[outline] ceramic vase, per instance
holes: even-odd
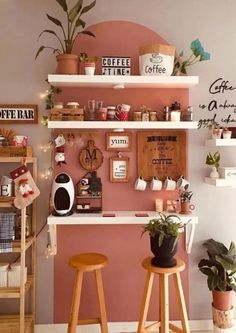
[[[218,172],[216,167],[215,166],[211,166],[212,170],[210,174],[210,178],[219,178],[219,172]]]

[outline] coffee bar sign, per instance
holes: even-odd
[[[30,124],[39,122],[38,121],[38,106],[34,104],[0,104],[0,124],[15,123],[30,123]]]
[[[130,75],[131,73],[131,58],[129,57],[125,57],[107,56],[103,56],[102,59],[102,75]]]

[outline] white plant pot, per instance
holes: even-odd
[[[213,139],[217,139],[221,138],[223,130],[224,129],[213,129],[212,128],[211,133]]]
[[[219,173],[216,168],[215,166],[210,167],[212,168],[212,170],[210,174],[210,178],[219,178]]]
[[[87,75],[91,76],[95,74],[95,63],[85,63],[84,65],[85,75]]]
[[[223,138],[226,139],[230,139],[232,134],[232,132],[230,131],[226,131],[228,132],[223,132]]]

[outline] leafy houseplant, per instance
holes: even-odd
[[[207,282],[209,290],[213,292],[213,304],[216,309],[224,311],[231,309],[232,305],[232,295],[233,291],[236,292],[236,250],[235,243],[231,242],[229,249],[222,243],[218,242],[213,239],[210,239],[202,244],[207,249],[208,259],[203,259],[199,262],[198,266],[201,272],[207,276]],[[222,299],[226,298],[226,304],[221,304]]]
[[[183,189],[180,190],[179,198],[180,202],[181,208],[180,214],[188,214],[192,211],[191,210],[195,208],[194,205],[192,205],[190,204],[193,193],[193,192],[189,190],[189,184],[186,184]]]
[[[205,51],[199,39],[195,39],[197,40],[192,41],[190,47],[192,51],[192,53],[188,59],[184,60],[183,59],[183,51],[179,54],[180,55],[176,54],[174,62],[174,65],[173,74],[171,75],[187,74],[187,67],[192,65],[198,62],[205,61],[210,59],[210,54],[206,52]]]
[[[212,172],[210,173],[210,177],[213,178],[219,178],[219,174],[218,170],[220,163],[220,159],[221,157],[219,152],[218,151],[213,154],[213,155],[210,153],[207,154],[206,161],[205,163],[208,165],[212,166]]]
[[[59,44],[59,48],[41,45],[36,54],[35,60],[41,52],[45,49],[51,49],[53,53],[57,55],[58,66],[57,71],[58,74],[78,74],[78,55],[75,55],[72,53],[76,38],[80,34],[84,34],[95,37],[95,36],[91,31],[84,30],[86,23],[81,17],[95,6],[97,0],[95,0],[88,5],[83,7],[83,0],[77,0],[74,6],[69,10],[66,0],[55,0],[62,8],[65,13],[66,19],[64,24],[59,20],[47,14],[47,18],[53,23],[60,29],[61,33],[60,35],[53,30],[47,29],[44,30],[40,33],[39,38],[45,33],[54,35]],[[72,67],[68,66],[67,69],[65,62],[68,58],[72,63]],[[65,68],[62,66],[65,65]]]
[[[154,219],[150,220],[148,224],[144,226],[144,229],[142,233],[148,232],[150,236],[151,250],[155,256],[152,260],[152,265],[160,267],[172,267],[176,265],[176,260],[174,256],[177,250],[177,243],[179,234],[179,230],[184,226],[180,218],[176,215],[166,215],[162,213],[159,213],[159,217]]]

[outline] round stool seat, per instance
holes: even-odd
[[[148,257],[143,260],[142,265],[144,268],[151,272],[159,274],[174,274],[178,272],[182,272],[185,268],[185,263],[181,259],[177,259],[177,263],[176,266],[168,268],[158,267],[152,265],[151,263],[152,257]]]
[[[85,271],[91,271],[95,270],[100,269],[107,265],[108,261],[108,258],[104,255],[97,253],[81,253],[83,254],[76,255],[70,258],[69,261],[69,265],[74,268],[77,269]]]

